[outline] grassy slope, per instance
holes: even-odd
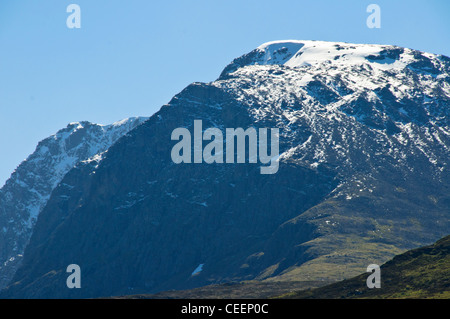
[[[244,282],[229,283],[212,285],[186,290],[176,290],[166,291],[155,294],[149,294],[133,295],[114,297],[118,299],[233,299],[237,298],[262,299],[272,298],[271,297],[296,291],[300,289],[306,289],[319,287],[324,285],[324,282],[272,282],[246,281]]]
[[[365,273],[350,279],[324,286],[323,282],[269,281],[252,281],[230,284],[212,285],[184,291],[169,291],[151,295],[122,296],[118,298],[191,298],[196,299],[219,298],[270,298],[281,294],[280,298],[320,298],[324,299],[355,298],[418,298],[422,299],[429,298],[436,298],[450,299],[450,235],[432,245],[412,250],[397,256],[381,266],[381,289],[367,289],[366,280],[370,273]]]
[[[296,292],[281,296],[281,298],[383,298],[450,298],[450,235],[429,246],[412,250],[397,256],[381,266],[381,289],[368,289],[366,286],[366,280],[370,273],[362,274],[356,277],[316,289]]]

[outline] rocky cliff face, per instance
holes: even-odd
[[[147,121],[121,138],[97,161],[80,163],[66,175],[53,192],[45,208],[40,214],[22,264],[9,288],[3,291],[4,297],[92,297],[154,292],[171,289],[188,288],[213,283],[250,279],[269,280],[300,280],[341,279],[361,273],[371,263],[381,264],[401,251],[432,242],[450,232],[449,149],[450,58],[392,46],[366,45],[312,41],[285,41],[265,44],[228,65],[216,82],[191,84]],[[203,128],[278,128],[280,132],[279,171],[272,175],[260,175],[260,164],[174,164],[171,158],[171,150],[176,142],[171,140],[172,130],[183,127],[193,131],[194,120],[203,120]],[[66,266],[78,263],[82,272],[82,289],[66,288]]]
[[[89,160],[95,160],[95,156],[99,157],[120,137],[143,122],[147,118],[131,118],[109,125],[99,125],[87,122],[72,123],[60,131],[39,143],[34,153],[19,165],[10,178],[0,190],[0,289],[4,287],[12,278],[22,258],[25,247],[28,242],[39,214],[49,199],[52,191],[61,181],[65,174],[79,162]]]

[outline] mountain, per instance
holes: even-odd
[[[287,281],[338,281],[360,274],[370,264],[381,264],[406,250],[429,244],[450,233],[449,118],[450,88],[450,61],[447,57],[389,45],[373,45],[312,41],[278,41],[265,44],[231,62],[215,82],[190,84],[147,121],[119,139],[97,164],[80,164],[68,172],[54,191],[40,214],[20,267],[9,286],[1,295],[6,298],[72,298],[128,295],[198,287],[214,284],[252,280],[270,282]],[[211,127],[224,133],[230,128],[279,129],[270,141],[279,140],[279,156],[273,156],[278,169],[274,174],[262,174],[261,166],[267,166],[247,154],[243,164],[220,163],[220,157],[234,154],[217,148],[217,162],[210,164],[196,157],[202,148],[198,122],[206,134]],[[187,132],[194,136],[192,144],[182,151],[194,156],[194,162],[175,164],[172,151],[182,142],[173,140],[174,133]],[[66,267],[76,263],[81,269],[82,289],[68,289]],[[264,154],[264,144],[259,141],[259,155]],[[210,142],[202,141],[206,151]]]
[[[61,181],[66,173],[79,162],[86,161],[95,161],[119,138],[143,122],[147,118],[129,118],[110,125],[100,125],[87,122],[72,123],[55,134],[45,139],[39,143],[34,153],[20,164],[0,190],[0,289],[5,287],[12,278],[22,258],[25,247],[29,240],[39,214],[47,202],[53,190]]]
[[[397,256],[393,259],[381,266],[381,288],[377,289],[368,289],[366,283],[367,278],[370,274],[367,273],[338,283],[312,290],[302,291],[283,296],[287,298],[315,298],[326,299],[349,298],[391,298],[409,299],[414,298],[422,299],[427,298],[433,298],[448,299],[450,295],[450,236],[448,236],[429,246],[415,249]]]

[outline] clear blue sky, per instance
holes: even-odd
[[[186,86],[193,81],[207,82],[215,80],[226,65],[233,59],[268,41],[287,39],[321,40],[366,43],[392,44],[450,56],[450,0],[405,1],[399,0],[308,1],[296,0],[182,0],[178,1],[128,0],[0,0],[0,187],[19,163],[33,152],[38,142],[71,122],[84,120],[106,124],[131,116],[150,116]],[[81,6],[81,29],[68,29],[66,8],[71,2]],[[374,2],[381,7],[381,29],[368,29],[366,7]]]

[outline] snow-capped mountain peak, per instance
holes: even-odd
[[[226,67],[221,76],[231,73],[242,67],[253,65],[282,65],[293,68],[326,66],[328,68],[352,66],[365,64],[374,69],[385,70],[395,70],[403,69],[408,66],[414,67],[418,64],[423,64],[432,73],[438,73],[439,65],[433,62],[433,59],[441,56],[400,47],[389,45],[367,44],[356,44],[340,42],[335,42],[304,40],[283,40],[264,43],[251,52],[236,59]]]
[[[55,297],[86,298],[186,288],[228,281],[265,279],[307,281],[329,278],[334,280],[358,274],[370,263],[382,264],[399,251],[433,241],[449,233],[449,152],[450,58],[400,47],[313,41],[277,41],[264,44],[230,63],[216,82],[191,84],[148,120],[111,148],[71,170],[57,186],[41,212],[14,283],[0,296],[17,297]],[[202,119],[204,127],[229,128],[279,128],[280,170],[268,178],[260,173],[259,164],[224,165],[220,164],[175,165],[171,159],[170,136],[176,128],[183,127],[193,131],[194,120]],[[84,275],[90,278],[82,290],[57,289],[66,280],[65,269],[74,259],[85,268]]]
[[[403,59],[400,56],[394,57],[395,56],[387,57],[382,53],[393,46],[371,45],[358,45],[340,42],[310,41],[294,41],[278,41],[265,43],[256,49],[264,53],[264,62],[259,64],[281,64],[292,67],[297,67],[322,64],[322,63],[335,64],[349,64],[353,65],[361,63],[369,63],[381,68],[385,69],[394,67],[399,68],[404,67],[411,58],[410,54],[407,53]],[[406,55],[409,59],[405,59]]]

